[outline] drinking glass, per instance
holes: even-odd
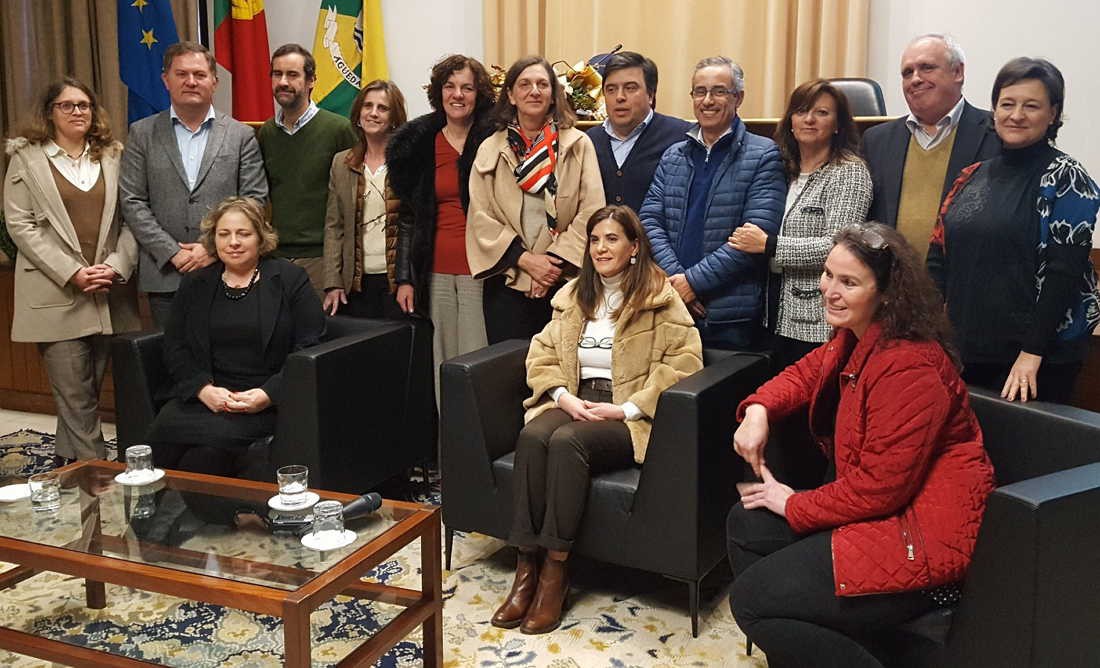
[[[318,544],[338,543],[343,541],[344,533],[343,506],[340,502],[331,500],[317,502],[313,509],[313,524],[312,528],[313,540]]]
[[[291,508],[303,505],[307,502],[308,478],[308,467],[301,465],[288,465],[278,469],[276,473],[279,490],[280,501],[283,506]]]
[[[127,477],[136,480],[151,478],[154,472],[152,458],[151,447],[147,445],[133,445],[125,449],[125,456],[127,467],[125,473]]]
[[[32,475],[28,480],[31,504],[33,511],[54,511],[60,507],[60,478],[56,470]]]

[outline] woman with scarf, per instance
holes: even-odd
[[[584,225],[591,215],[606,203],[595,149],[586,135],[572,126],[576,118],[550,65],[542,56],[527,56],[515,62],[508,70],[494,113],[497,131],[482,143],[475,159],[470,179],[469,217],[466,231],[467,259],[474,278],[485,278],[483,300],[487,338],[490,344],[512,338],[531,338],[551,319],[550,299],[563,282],[577,273],[586,243]]]

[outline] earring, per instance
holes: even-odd
[[[636,256],[632,255],[630,258],[629,262],[631,265],[635,265],[637,261],[637,260]]]

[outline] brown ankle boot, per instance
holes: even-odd
[[[492,625],[499,628],[511,629],[521,624],[534,597],[537,588],[539,576],[539,557],[536,550],[519,549],[515,578],[511,589],[503,604],[498,608],[491,620]]]
[[[542,634],[552,631],[560,626],[563,608],[568,590],[568,582],[566,564],[567,552],[549,551],[540,571],[537,591],[520,628],[523,634]]]

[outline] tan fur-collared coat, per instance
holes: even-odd
[[[137,264],[138,248],[131,231],[123,222],[117,207],[121,144],[115,143],[103,151],[100,162],[105,188],[105,198],[95,257],[87,260],[83,257],[75,229],[56,186],[48,158],[41,145],[21,137],[8,140],[6,149],[10,159],[4,187],[4,209],[9,233],[19,250],[15,267],[14,308],[11,337],[14,342],[50,342],[67,340],[95,334],[110,334],[140,329],[134,284],[128,282]],[[100,263],[110,265],[121,278],[107,293],[82,293],[69,280],[82,267]]]
[[[642,312],[631,318],[625,306],[617,321],[626,324],[621,330],[617,323],[612,349],[612,402],[618,404],[633,402],[645,416],[626,423],[630,432],[636,462],[641,463],[644,459],[659,396],[666,389],[682,379],[702,369],[702,348],[699,334],[687,309],[666,279],[663,289],[648,302]],[[563,287],[552,299],[553,314],[550,322],[533,338],[526,361],[528,383],[533,395],[524,401],[526,423],[556,405],[548,394],[555,388],[564,387],[574,395],[578,392],[580,370],[577,351],[585,319],[574,297],[575,279]]]

